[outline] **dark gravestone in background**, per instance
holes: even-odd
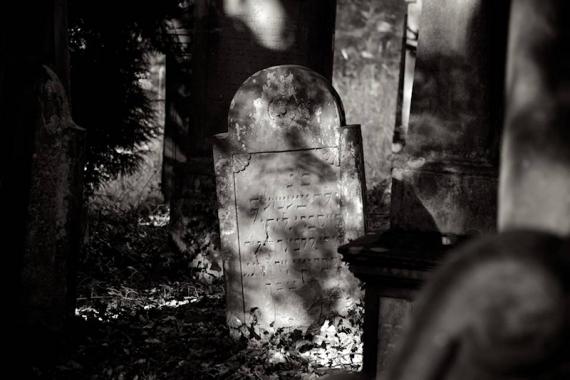
[[[30,174],[30,190],[26,212],[27,220],[21,278],[23,291],[21,303],[24,310],[26,325],[53,333],[61,332],[74,315],[75,295],[75,268],[79,252],[80,222],[82,203],[82,158],[84,130],[76,126],[71,117],[70,105],[62,83],[54,72],[46,66],[41,66],[29,74],[34,78],[34,90],[35,99],[30,99],[29,107],[37,109],[33,146],[33,152]]]
[[[363,146],[367,195],[366,210],[367,228],[368,232],[386,229],[389,222],[391,151],[392,141],[397,120],[399,91],[403,43],[403,35],[405,28],[406,4],[403,0],[338,0],[337,5],[333,83],[343,100],[348,124],[355,123],[362,125]]]
[[[496,207],[498,147],[502,118],[502,101],[507,11],[505,3],[486,0],[471,0],[460,2],[449,0],[424,0],[419,27],[419,38],[409,126],[405,139],[405,147],[394,159],[391,222],[395,229],[429,231],[457,234],[494,231],[496,227]]]
[[[70,326],[74,316],[75,294],[75,263],[81,247],[82,172],[83,136],[71,119],[69,102],[65,89],[69,87],[69,59],[67,47],[67,2],[63,0],[44,0],[29,2],[3,2],[0,6],[0,46],[3,55],[0,65],[0,121],[3,145],[0,155],[0,200],[5,222],[2,229],[2,250],[9,288],[3,303],[11,310],[5,314],[7,333],[2,336],[8,349],[7,365],[21,365],[15,372],[22,378],[33,378],[30,362],[47,361],[55,357],[64,340],[65,328]]]
[[[179,35],[184,50],[181,55],[167,60],[167,84],[164,173],[172,173],[164,177],[167,192],[171,197],[171,223],[174,239],[182,250],[188,248],[184,236],[193,217],[210,221],[210,210],[206,210],[207,215],[200,216],[205,203],[214,204],[214,173],[211,157],[211,147],[207,139],[212,135],[225,132],[227,127],[227,114],[232,97],[244,81],[259,70],[280,64],[298,64],[306,66],[330,79],[332,67],[335,1],[302,0],[196,0],[193,15],[181,16],[173,32]]]
[[[245,81],[234,97],[230,106],[228,134],[218,135],[214,151],[221,239],[225,260],[227,316],[230,327],[236,328],[245,323],[263,329],[286,327],[306,328],[329,313],[345,313],[359,298],[358,283],[342,262],[337,252],[338,245],[364,234],[364,224],[361,181],[362,173],[360,135],[358,127],[343,127],[344,117],[339,99],[327,80],[308,68],[287,65],[262,70]]]

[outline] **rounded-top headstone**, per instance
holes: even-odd
[[[308,329],[324,315],[345,315],[358,299],[360,290],[357,282],[342,262],[337,250],[348,239],[364,234],[360,164],[360,128],[345,127],[342,107],[337,95],[327,80],[315,72],[300,66],[277,66],[260,71],[246,80],[237,92],[230,107],[228,132],[217,137],[214,149],[220,230],[221,247],[226,256],[225,267],[228,325],[236,333],[245,326],[252,327],[262,336],[262,332],[280,328]]]
[[[281,65],[261,70],[247,79],[236,93],[231,103],[228,120],[228,136],[237,144],[236,148],[245,151],[280,151],[285,150],[337,146],[339,136],[339,127],[344,124],[344,115],[341,103],[337,94],[327,79],[306,67],[294,65]]]

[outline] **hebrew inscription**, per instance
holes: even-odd
[[[336,249],[348,239],[363,233],[362,193],[357,150],[361,150],[358,127],[341,127],[342,107],[329,83],[317,74],[301,66],[278,66],[260,71],[245,82],[233,99],[229,114],[228,133],[216,136],[218,143],[214,150],[222,250],[225,255],[226,298],[228,323],[234,332],[245,327],[253,327],[259,332],[276,328],[307,328],[327,315],[346,313],[358,298],[358,283],[340,259]]]
[[[293,152],[263,153],[249,155],[249,164],[246,169],[234,174],[236,198],[245,203],[238,206],[238,230],[242,280],[244,288],[263,288],[261,292],[255,292],[255,297],[245,297],[245,307],[247,311],[259,303],[276,304],[277,316],[289,319],[286,310],[280,311],[278,302],[273,301],[284,291],[297,302],[302,302],[302,294],[297,296],[296,292],[305,292],[307,287],[325,272],[334,271],[339,264],[336,254],[336,249],[343,239],[343,226],[338,185],[339,171],[337,147]],[[332,164],[321,160],[322,151],[337,158]],[[246,155],[234,155],[233,160],[243,162]]]

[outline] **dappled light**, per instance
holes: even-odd
[[[145,205],[126,213],[124,208],[104,207],[99,199],[93,212],[99,212],[91,225],[91,241],[81,265],[74,328],[74,352],[62,357],[56,367],[46,372],[59,376],[79,378],[87,373],[104,378],[128,377],[135,374],[144,379],[175,377],[240,379],[267,375],[274,372],[293,377],[303,374],[309,379],[316,379],[322,369],[331,368],[359,370],[362,361],[361,324],[363,310],[361,304],[354,304],[348,316],[324,318],[306,333],[297,330],[275,329],[261,341],[250,336],[249,342],[232,338],[226,323],[225,294],[223,282],[210,268],[199,263],[206,257],[194,253],[174,254],[168,249],[168,207]],[[193,230],[187,231],[197,240],[202,239],[197,250],[215,249],[209,245],[200,225],[195,224]]]

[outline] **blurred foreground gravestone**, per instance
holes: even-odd
[[[288,65],[269,68],[255,74],[245,81],[232,100],[228,121],[228,133],[217,135],[214,152],[222,250],[225,255],[227,317],[230,327],[253,326],[256,330],[276,328],[306,328],[328,314],[345,312],[358,300],[359,290],[358,283],[342,262],[336,251],[339,245],[364,233],[361,142],[359,126],[343,126],[344,118],[342,106],[334,90],[326,79],[305,67]]]
[[[570,378],[570,240],[564,240],[547,233],[528,231],[512,231],[472,242],[450,256],[450,260],[441,267],[415,303],[411,325],[406,331],[400,346],[393,356],[386,380],[415,380],[434,379],[467,380],[532,379],[558,380]]]
[[[499,142],[502,125],[502,102],[508,9],[504,2],[493,2],[485,0],[468,0],[459,2],[454,0],[425,0],[422,5],[409,125],[398,142],[404,147],[394,155],[392,177],[391,227],[395,229],[461,235],[496,231]]]
[[[11,296],[17,298],[12,311],[15,320],[9,332],[16,335],[11,354],[19,356],[18,360],[34,362],[51,360],[64,343],[66,330],[71,324],[74,315],[76,262],[80,251],[84,130],[76,126],[71,117],[70,105],[62,81],[46,64],[20,62],[21,67],[9,66],[13,70],[26,75],[23,81],[21,75],[8,76],[4,84],[12,96],[4,101],[10,106],[2,109],[2,122],[11,122],[12,130],[6,137],[6,150],[2,153],[5,158],[0,186],[8,219],[4,231],[7,242],[5,251],[17,264],[9,270],[17,279],[10,283],[14,288]]]
[[[570,2],[562,0],[552,0],[537,2],[529,0],[513,1],[510,21],[507,87],[507,108],[501,156],[501,176],[499,198],[499,229],[504,230],[515,228],[528,228],[544,230],[563,236],[570,234],[570,51],[570,34],[566,18],[570,11]]]

